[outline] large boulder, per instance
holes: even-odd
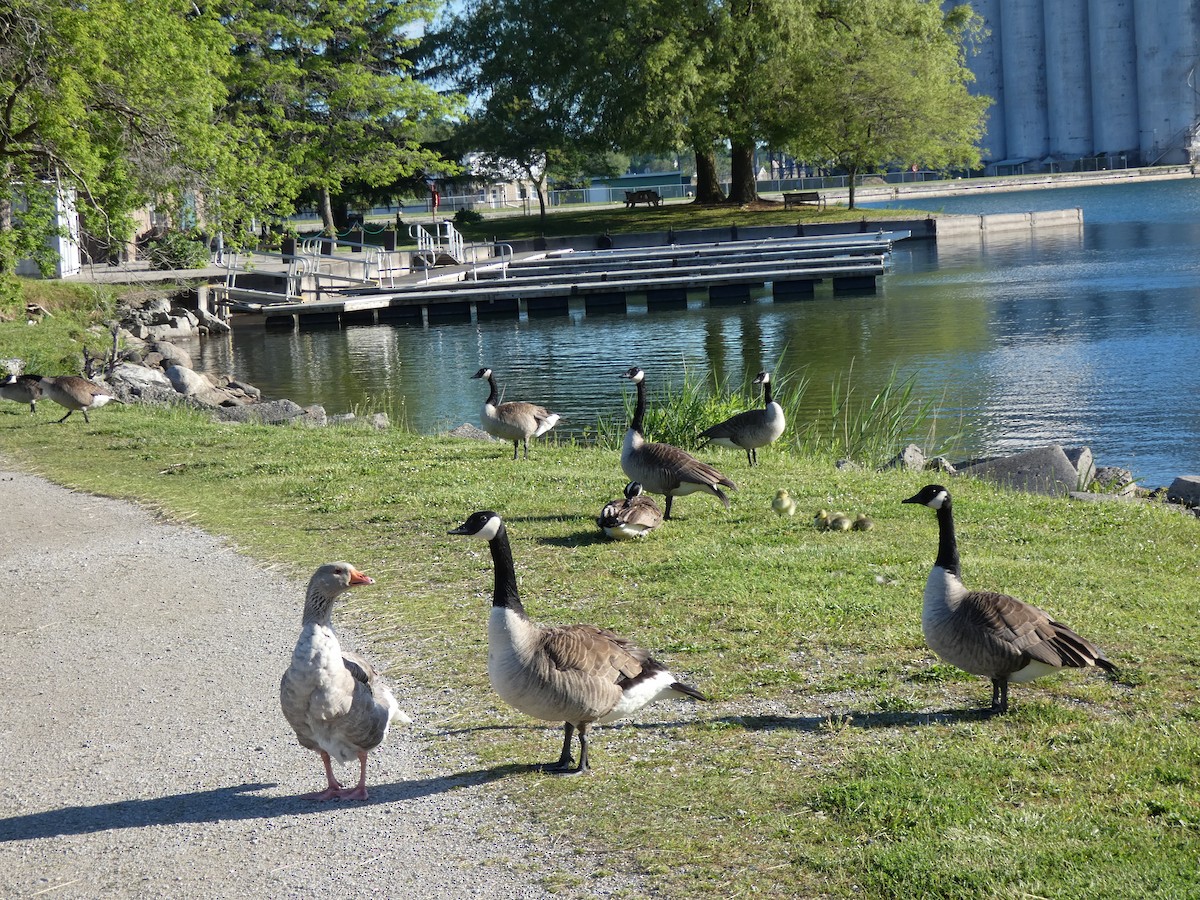
[[[1055,496],[1062,496],[1087,486],[1081,483],[1079,471],[1060,445],[1055,444],[958,468],[958,475],[967,475],[996,483],[1012,489]]]
[[[193,370],[193,364],[190,353],[177,345],[168,341],[158,340],[149,345],[150,352],[156,353],[161,357],[164,370],[172,366],[178,366]]]
[[[1191,507],[1200,507],[1200,476],[1181,476],[1175,478],[1167,490],[1168,500]]]

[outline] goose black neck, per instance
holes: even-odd
[[[491,405],[496,405],[498,398],[498,393],[496,383],[493,375],[489,374],[487,378],[489,385],[490,391],[486,402]]]
[[[772,389],[770,380],[763,383],[764,399],[764,407],[768,407],[772,402]]]
[[[499,532],[489,543],[494,565],[495,580],[493,606],[512,609],[523,615],[524,610],[518,594],[514,562],[506,529],[502,524]]]
[[[636,382],[637,396],[635,410],[633,417],[630,424],[630,428],[638,433],[642,433],[646,402],[644,379]]]
[[[948,498],[936,512],[939,528],[939,536],[938,553],[934,564],[941,567],[952,574],[961,577],[960,561],[953,519],[951,502]]]

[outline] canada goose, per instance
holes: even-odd
[[[33,375],[9,375],[0,385],[0,397],[18,403],[29,403],[31,413],[36,413],[36,402],[42,395],[41,376]]]
[[[85,421],[89,423],[88,410],[98,408],[110,402],[123,402],[114,396],[108,388],[78,376],[50,376],[41,378],[40,385],[44,396],[68,410],[66,414],[56,422],[62,423],[76,410],[82,411]]]
[[[372,666],[361,657],[341,648],[331,621],[332,607],[342,594],[353,586],[375,583],[373,579],[343,561],[318,567],[308,585],[301,629],[290,663],[281,680],[280,697],[283,713],[295,731],[300,744],[321,754],[328,783],[326,790],[305,796],[314,800],[345,799],[367,800],[366,771],[368,752],[383,743],[392,720],[407,724],[409,717],[399,709],[391,691],[383,684]],[[355,788],[343,788],[332,773],[331,756],[345,764],[358,757],[361,775]]]
[[[780,516],[792,516],[796,513],[797,504],[786,489],[778,489],[771,505],[776,514]]]
[[[587,730],[592,723],[608,723],[629,715],[652,701],[673,697],[706,700],[698,690],[677,680],[664,666],[626,638],[592,625],[542,626],[529,620],[518,594],[513,558],[505,524],[495,511],[479,511],[449,533],[488,541],[494,565],[494,595],[488,626],[488,670],[491,684],[501,698],[518,710],[536,718],[564,723],[564,737],[559,760],[546,767],[551,771],[573,775],[589,769]],[[572,766],[572,736],[578,730],[580,750],[578,763]]]
[[[813,520],[813,525],[820,530],[827,530],[830,526],[830,514],[826,509],[822,508],[815,513]]]
[[[967,591],[962,582],[950,493],[941,485],[932,484],[901,502],[923,504],[936,511],[939,528],[938,553],[924,591],[922,626],[927,643],[943,660],[970,673],[990,678],[992,685],[992,711],[1003,712],[1008,709],[1008,682],[1025,682],[1066,667],[1099,667],[1112,672],[1116,667],[1095,646],[1036,607],[1007,595],[985,591]]]
[[[764,371],[759,373],[753,384],[763,384],[764,407],[749,410],[739,413],[701,433],[700,437],[706,438],[713,444],[730,448],[740,448],[746,451],[748,464],[752,466],[757,462],[757,448],[771,444],[782,435],[786,424],[784,413],[780,404],[772,399],[770,374]]]
[[[728,498],[718,485],[724,485],[736,491],[736,484],[711,466],[698,460],[686,451],[666,443],[647,443],[642,432],[646,403],[645,373],[639,367],[632,367],[620,377],[632,380],[636,384],[637,396],[635,411],[624,439],[621,457],[621,468],[629,478],[642,484],[648,492],[666,495],[664,519],[670,519],[673,498],[699,491],[710,493],[719,499],[727,510],[730,506]]]
[[[660,525],[663,519],[662,513],[653,499],[646,494],[641,484],[637,482],[629,482],[624,489],[624,498],[610,501],[603,509],[597,520],[599,526],[610,538],[623,539],[644,537],[652,530]]]
[[[498,404],[498,392],[492,369],[485,367],[478,370],[472,379],[487,379],[491,390],[481,409],[481,426],[487,433],[499,438],[512,441],[514,445],[513,460],[517,459],[518,445],[523,444],[525,458],[528,458],[528,439],[546,433],[556,425],[560,418],[559,414],[552,413],[542,406],[527,402],[513,401]]]
[[[852,529],[860,531],[868,531],[874,528],[875,524],[873,519],[864,513],[860,513],[855,518],[852,524]]]

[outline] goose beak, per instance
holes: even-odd
[[[901,502],[906,504],[911,503],[923,503],[919,494],[902,500]]]
[[[349,585],[367,585],[375,583],[374,579],[355,569],[351,571]]]
[[[456,535],[461,536],[469,534],[466,527],[465,522],[464,524],[452,529],[447,532],[448,535]]]

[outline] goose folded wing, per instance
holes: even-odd
[[[669,482],[672,489],[684,482],[708,485],[722,484],[736,490],[735,483],[710,465],[699,460],[675,446],[658,443],[644,445],[643,454],[648,466],[655,470],[656,478]]]
[[[636,677],[642,670],[642,665],[648,655],[626,639],[612,632],[590,625],[559,626],[547,631],[544,647],[555,668],[565,671],[573,671],[613,683]]]
[[[1026,658],[1057,667],[1082,667],[1094,664],[1101,655],[1092,645],[1069,628],[1053,620],[1041,609],[1003,594],[982,594],[987,599],[985,605],[998,637],[1014,651]]]

